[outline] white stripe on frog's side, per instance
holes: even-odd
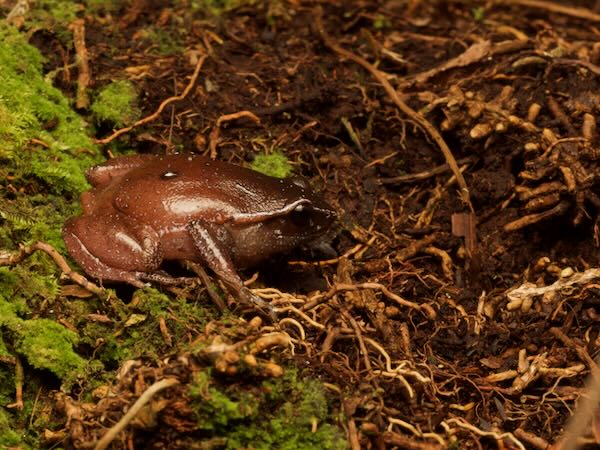
[[[312,202],[307,199],[300,199],[285,206],[277,211],[269,211],[254,213],[237,213],[231,216],[231,220],[237,224],[252,223],[258,222],[266,219],[283,216],[288,214],[294,210],[302,211],[306,207],[312,206]]]

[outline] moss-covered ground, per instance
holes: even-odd
[[[0,449],[392,449],[558,448],[569,417],[594,393],[585,392],[587,374],[597,372],[600,258],[599,9],[592,1],[335,0],[10,0],[0,5]],[[270,304],[277,314],[269,315],[233,298],[214,275],[186,262],[168,261],[160,268],[180,282],[167,286],[152,282],[142,288],[88,279],[68,253],[60,232],[67,218],[81,214],[80,195],[90,189],[84,174],[93,165],[124,154],[167,154],[189,151],[279,177],[300,176],[325,198],[339,216],[323,240],[238,271],[252,293]],[[590,447],[599,443],[596,416],[571,423],[594,423],[575,437]],[[311,227],[296,210],[287,217],[295,227]],[[257,209],[268,210],[271,198],[253,198]],[[240,194],[245,187],[229,179]],[[154,193],[140,192],[140,201]]]

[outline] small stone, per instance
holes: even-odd
[[[560,278],[567,278],[571,277],[574,273],[574,270],[570,267],[566,267],[568,268],[563,269],[560,274]]]

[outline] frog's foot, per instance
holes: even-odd
[[[148,282],[155,282],[159,284],[169,286],[185,284],[195,281],[195,278],[185,277],[173,277],[161,270],[150,273],[139,272],[136,274],[138,279]]]
[[[237,293],[237,295],[240,301],[256,310],[264,316],[270,318],[273,322],[277,322],[278,318],[274,307],[269,303],[254,294],[246,287],[242,287]]]

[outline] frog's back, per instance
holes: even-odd
[[[299,188],[288,181],[267,176],[239,166],[209,159],[201,156],[180,154],[156,157],[129,172],[119,179],[114,187],[114,204],[115,208],[131,217],[148,224],[185,223],[191,219],[196,218],[215,223],[223,223],[236,215],[267,211],[283,207],[289,199],[297,195]]]

